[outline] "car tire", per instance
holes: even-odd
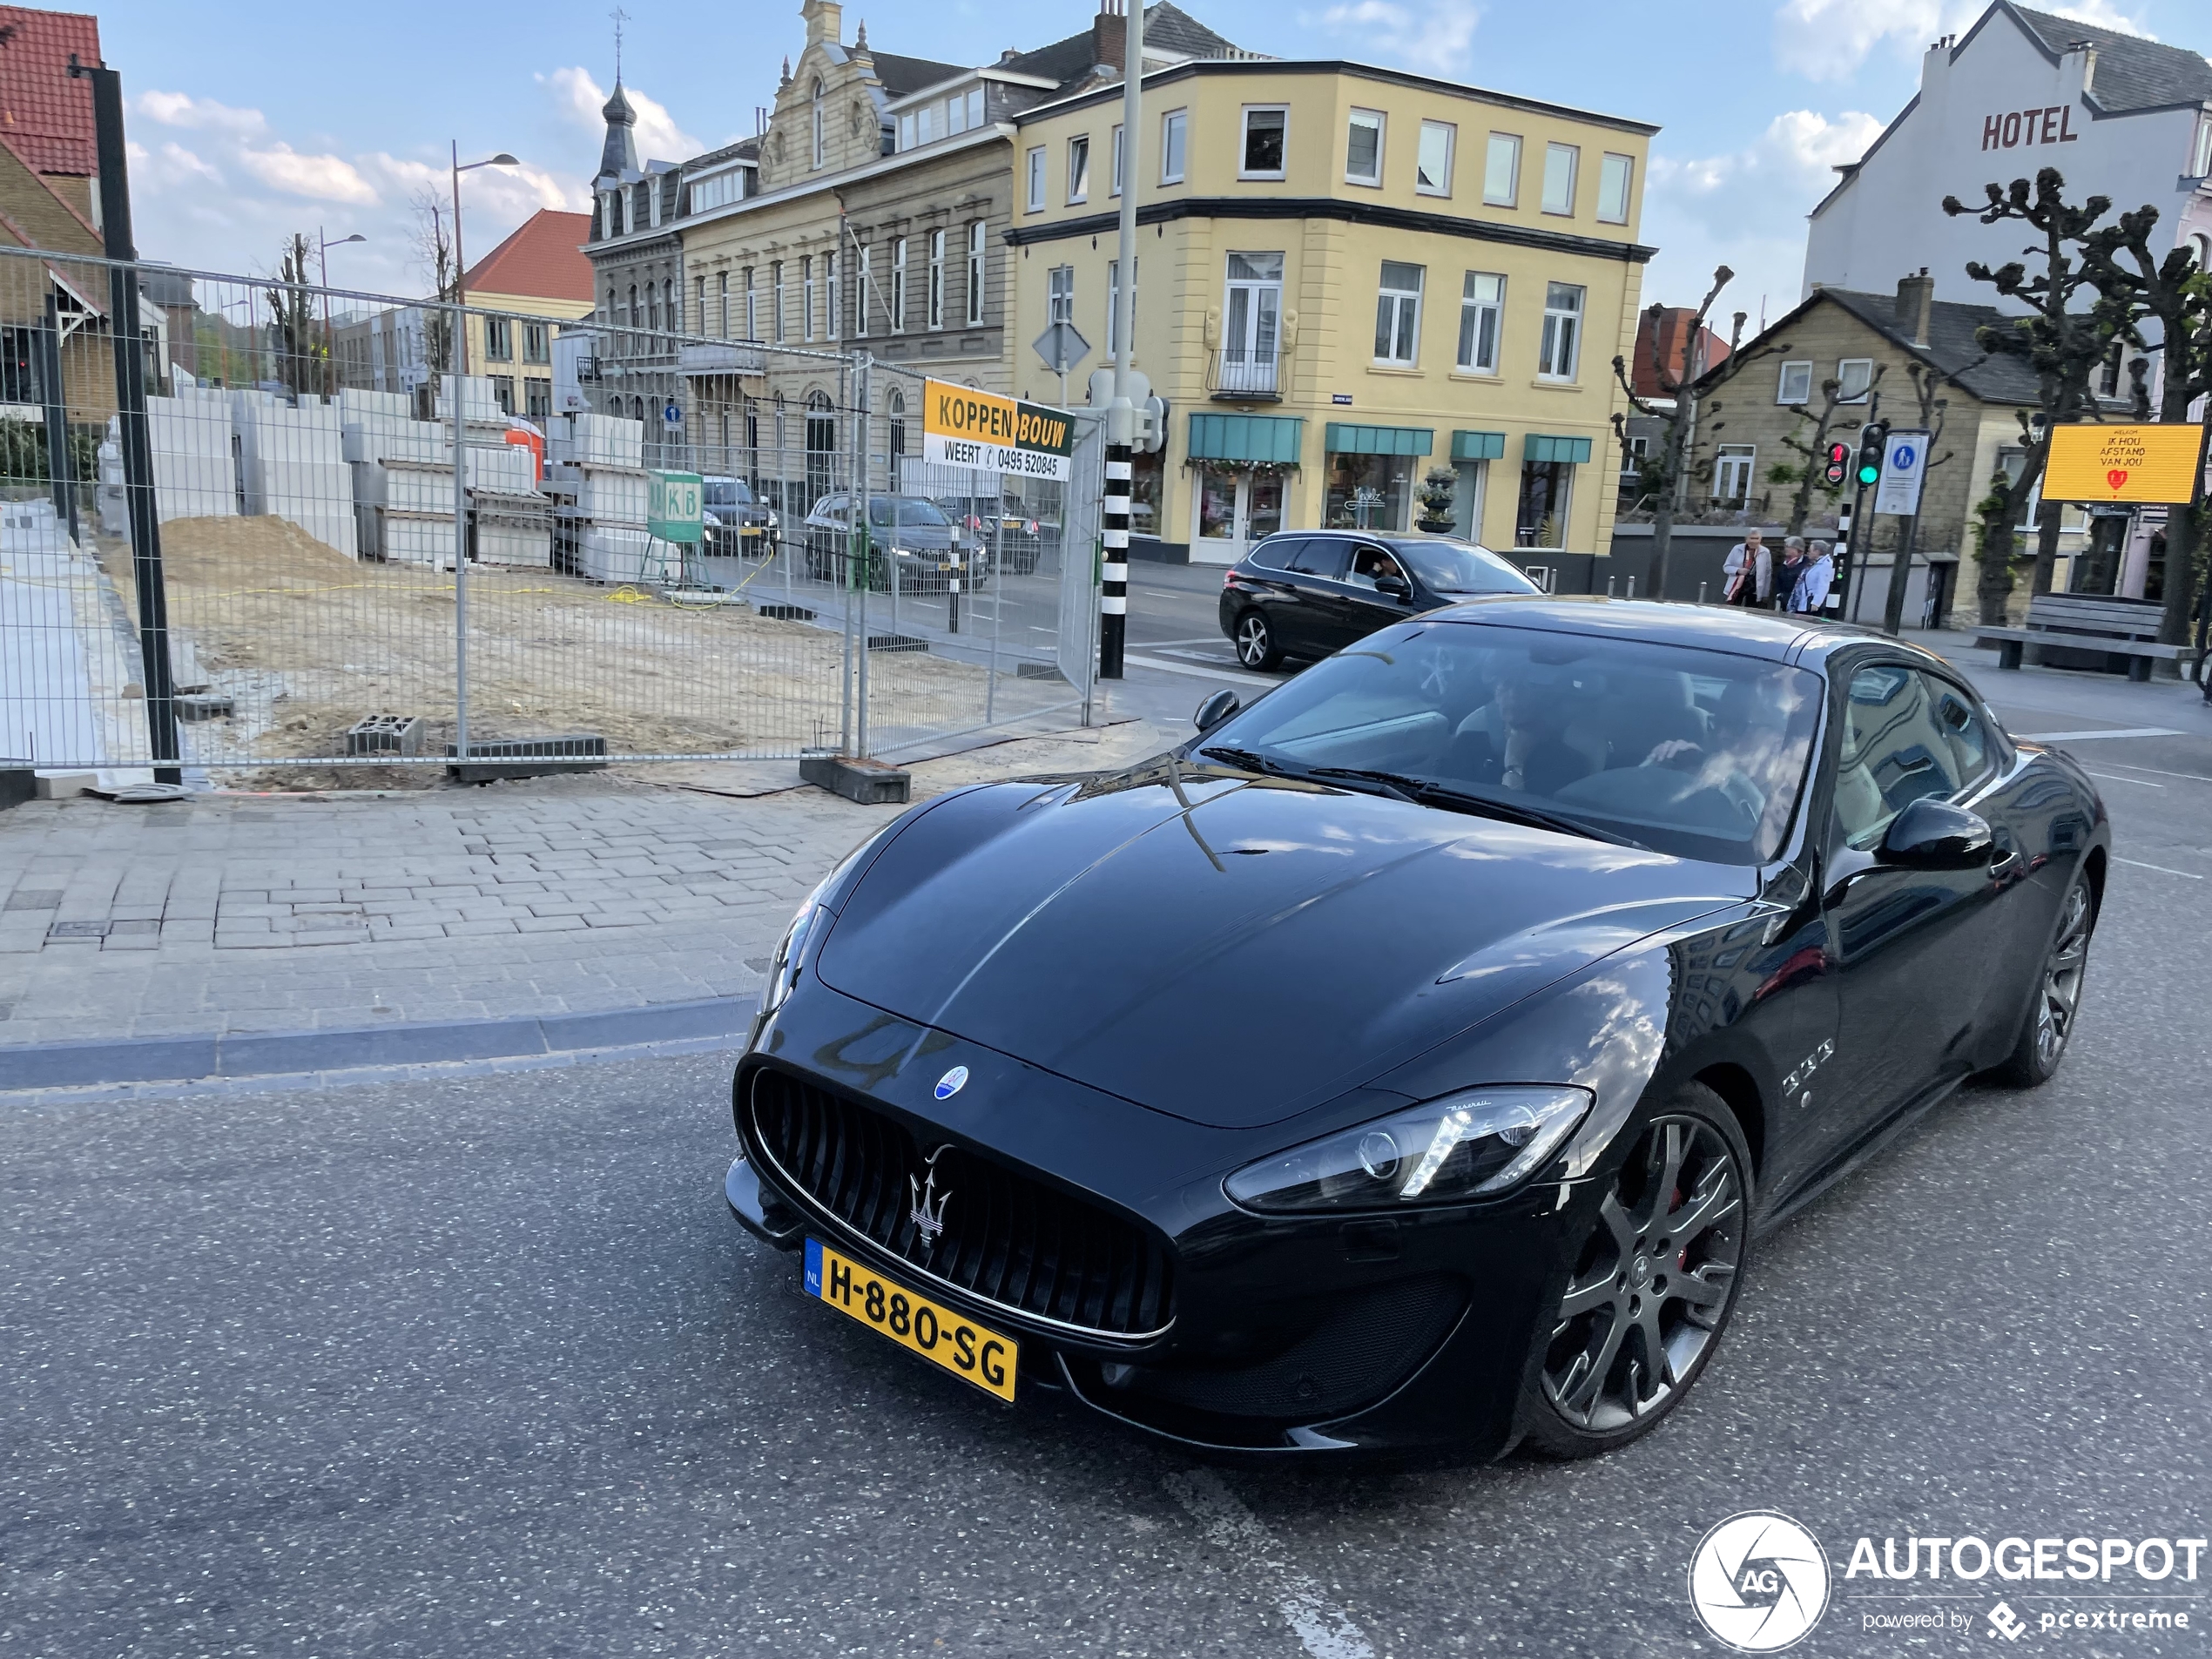
[[[2051,941],[2031,988],[2012,1052],[1991,1072],[1993,1081],[2013,1088],[2033,1088],[2048,1081],[2062,1062],[2078,1015],[2090,946],[2097,917],[2095,903],[2086,872],[2076,872],[2067,887]]]
[[[1555,1273],[1532,1341],[1518,1413],[1521,1445],[1533,1453],[1560,1460],[1595,1457],[1642,1436],[1676,1407],[1707,1366],[1727,1326],[1749,1259],[1753,1164],[1743,1129],[1728,1104],[1709,1087],[1690,1082],[1641,1107],[1622,1136],[1629,1149],[1625,1159],[1593,1184],[1568,1231],[1567,1258]]]
[[[1283,653],[1276,643],[1271,626],[1263,613],[1256,609],[1245,610],[1238,617],[1231,639],[1237,656],[1245,668],[1263,671],[1272,670],[1281,663]]]

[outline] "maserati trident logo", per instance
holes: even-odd
[[[948,1147],[941,1145],[924,1160],[929,1167],[927,1184],[917,1184],[910,1174],[909,1184],[914,1198],[910,1218],[917,1231],[926,1253],[932,1250],[944,1229],[944,1211],[953,1194],[949,1191],[941,1197],[934,1194],[934,1162]]]
[[[963,1089],[969,1077],[968,1069],[964,1066],[955,1066],[942,1076],[934,1087],[934,1097],[941,1101],[948,1099]]]

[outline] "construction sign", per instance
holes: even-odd
[[[703,479],[696,473],[656,469],[649,472],[648,534],[661,541],[685,543],[699,543],[703,536]]]
[[[2204,437],[2204,427],[2196,424],[2120,425],[2075,423],[2054,428],[2041,491],[2045,499],[2080,503],[2188,503],[2195,499]]]
[[[1066,482],[1071,476],[1074,434],[1072,419],[1061,410],[934,380],[926,381],[923,404],[923,459],[927,462],[969,469]]]

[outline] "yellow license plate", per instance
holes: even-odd
[[[1016,1341],[986,1328],[880,1274],[812,1238],[806,1244],[805,1291],[864,1325],[1001,1399],[1011,1402],[1015,1397],[1019,1346]]]
[[[741,526],[738,532],[741,537],[757,537],[763,533],[761,527],[754,526]]]

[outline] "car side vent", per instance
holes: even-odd
[[[1173,1264],[1167,1246],[1136,1222],[956,1146],[941,1147],[931,1163],[907,1126],[881,1112],[770,1066],[755,1073],[751,1090],[752,1121],[761,1148],[781,1175],[840,1224],[905,1262],[917,1273],[1023,1314],[1089,1333],[1123,1339],[1156,1335],[1173,1322]],[[914,1190],[932,1180],[942,1206],[941,1235],[927,1244],[914,1218]]]

